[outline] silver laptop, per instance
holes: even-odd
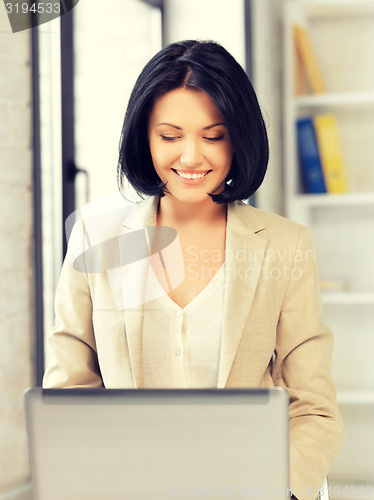
[[[25,393],[25,404],[34,500],[159,500],[167,498],[221,497],[281,500],[289,498],[288,415],[288,395],[284,389],[161,390],[51,389],[32,388]]]

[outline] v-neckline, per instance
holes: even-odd
[[[195,297],[183,307],[179,306],[169,295],[168,293],[165,293],[167,300],[169,300],[174,306],[178,308],[178,312],[179,311],[185,312],[186,310],[191,308],[197,300],[200,300],[202,296],[206,294],[215,283],[214,282],[218,280],[220,278],[220,274],[222,274],[225,267],[226,262],[223,262],[223,263],[213,277]]]

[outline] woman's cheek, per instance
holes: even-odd
[[[176,153],[173,148],[159,148],[159,149],[156,153],[153,158],[154,163],[156,162],[159,168],[166,168],[173,164],[177,159],[178,157]]]

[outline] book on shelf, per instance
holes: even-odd
[[[293,24],[293,30],[294,40],[297,53],[299,55],[299,59],[301,63],[301,68],[298,66],[299,62],[297,58],[295,58],[296,65],[295,63],[296,92],[303,88],[302,75],[301,69],[303,69],[312,92],[315,94],[321,94],[326,93],[326,87],[317,57],[315,51],[309,32],[306,28],[297,24]]]
[[[340,141],[338,127],[336,118],[333,114],[328,113],[315,116],[313,120],[317,141],[319,151],[327,190],[328,193],[344,193],[348,191],[346,172],[344,160]]]
[[[330,114],[321,114],[313,117],[306,117],[298,119],[296,123],[297,135],[297,143],[299,159],[299,163],[305,187],[305,191],[310,194],[325,193],[344,193],[348,191],[346,172],[339,136],[337,121],[334,115]]]
[[[295,43],[293,47],[294,67],[294,96],[302,96],[308,94],[310,90],[309,84],[304,69],[300,54]]]
[[[307,117],[297,120],[296,126],[297,130],[297,139],[300,164],[306,192],[309,193],[326,193],[326,187],[323,170],[312,118]]]

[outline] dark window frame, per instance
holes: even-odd
[[[37,27],[31,29],[31,61],[32,83],[32,131],[33,185],[33,200],[34,208],[33,213],[34,235],[34,317],[35,339],[34,349],[35,363],[34,374],[35,372],[35,385],[41,385],[44,371],[44,329],[43,296],[43,252],[42,247],[43,243],[42,238],[42,190],[41,171],[40,104],[39,65],[39,32]]]

